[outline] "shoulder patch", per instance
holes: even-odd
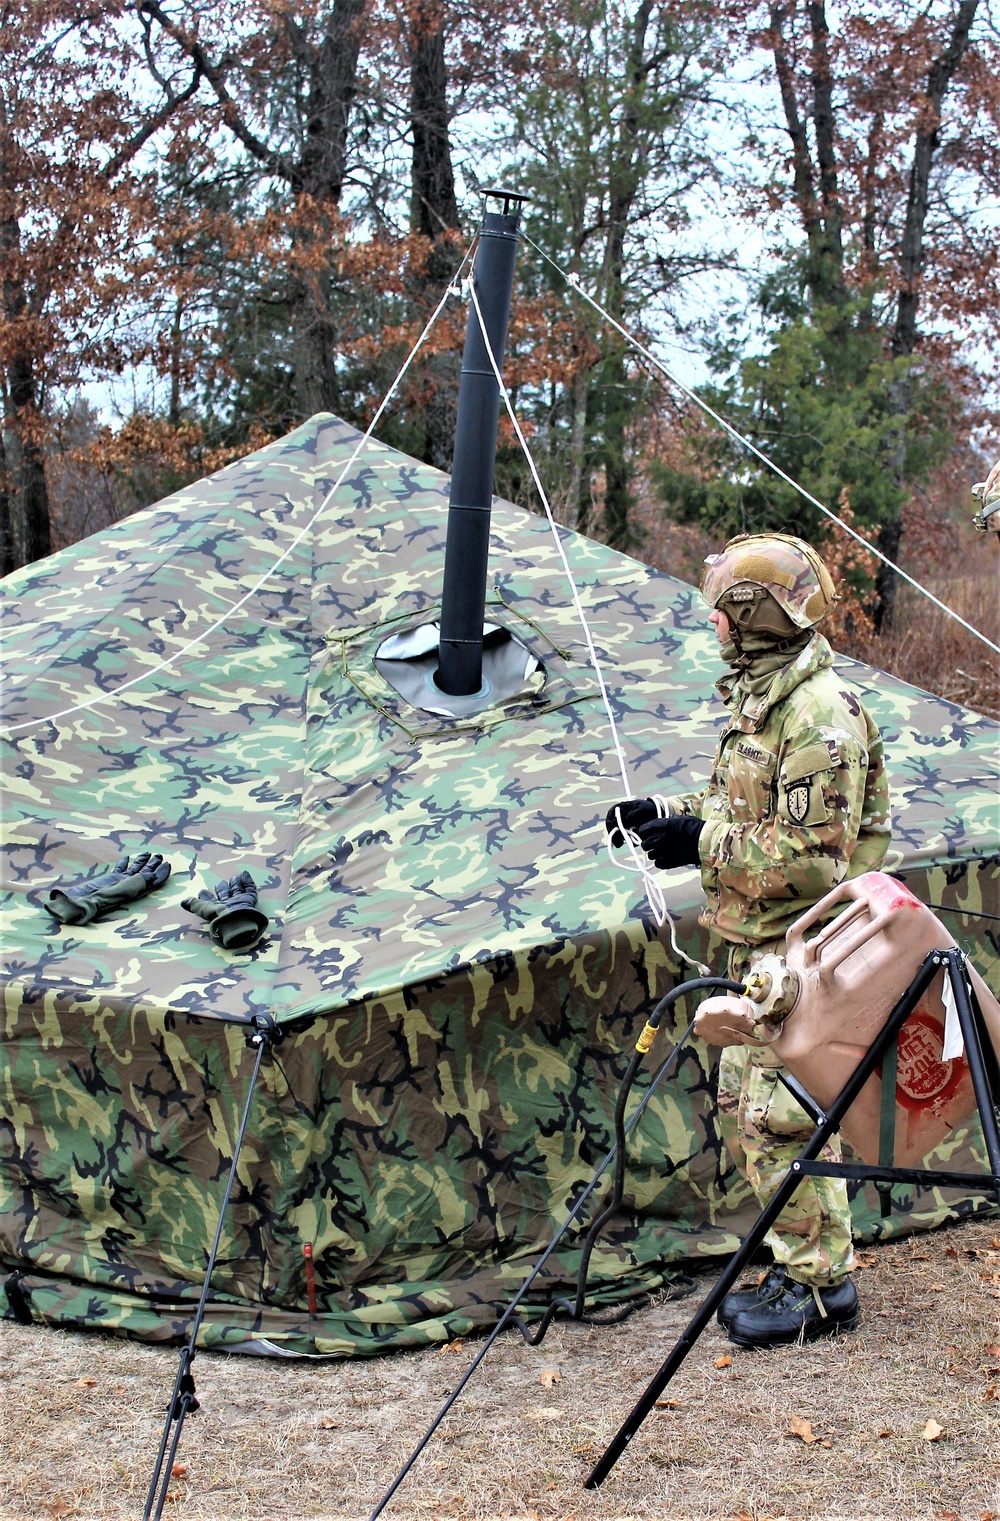
[[[808,745],[788,756],[782,765],[780,776],[781,781],[789,785],[822,771],[834,769],[840,764],[839,750],[833,740],[825,742]]]

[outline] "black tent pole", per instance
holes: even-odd
[[[214,1238],[209,1255],[200,1297],[186,1345],[181,1349],[178,1370],[165,1421],[155,1466],[150,1483],[142,1521],[161,1521],[171,1475],[186,1415],[199,1408],[191,1369],[196,1353],[197,1337],[205,1312],[213,1274],[220,1246],[225,1217],[235,1184],[239,1159],[248,1123],[252,1103],[264,1055],[272,1046],[280,1033],[272,1021],[256,1017],[254,1033],[247,1038],[248,1045],[256,1048],[255,1061],[220,1210]]]
[[[475,306],[470,302],[460,379],[454,455],[449,502],[436,685],[449,696],[469,696],[482,689],[483,633],[489,541],[499,409],[499,390]],[[483,213],[474,264],[473,284],[493,354],[501,366],[506,342],[518,238],[520,203],[527,198],[512,191],[485,191],[486,197],[502,199],[503,211]]]

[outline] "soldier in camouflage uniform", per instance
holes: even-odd
[[[700,920],[730,943],[729,975],[741,979],[762,953],[782,951],[787,927],[840,881],[881,867],[889,842],[888,797],[879,732],[859,699],[834,670],[831,647],[815,628],[834,602],[834,585],[818,554],[798,538],[771,534],[738,537],[706,562],[703,590],[729,674],[717,686],[732,715],[720,738],[710,783],[703,792],[623,802],[607,816],[613,840],[619,815],[658,868],[699,865],[707,901]],[[760,1285],[729,1294],[718,1316],[737,1345],[768,1346],[855,1325],[858,1299],[849,1275],[853,1266],[850,1210],[844,1181],[816,1178],[802,1182],[768,1236],[775,1263]],[[727,1145],[764,1206],[810,1135],[814,1124],[778,1079],[780,1064],[768,1045],[732,1045],[723,1051],[719,1083],[719,1116]],[[839,1160],[839,1147],[829,1146],[823,1155]]]

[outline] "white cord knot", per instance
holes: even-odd
[[[622,821],[620,808],[615,809],[615,822],[630,855],[630,861],[625,862],[615,856],[610,834],[606,837],[606,847],[611,861],[620,869],[641,873],[645,894],[651,915],[658,929],[667,926],[671,946],[679,964],[683,962],[696,968],[702,977],[710,976],[710,968],[684,953],[677,942],[675,917],[669,913],[660,881],[642,851],[640,838],[636,832],[625,827]],[[654,796],[658,817],[667,817],[666,800],[659,796]]]

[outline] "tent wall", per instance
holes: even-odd
[[[365,1354],[446,1339],[495,1322],[495,1305],[509,1297],[610,1144],[614,1096],[633,1041],[652,1005],[678,978],[664,945],[639,923],[615,935],[558,944],[405,989],[393,998],[352,1006],[288,1034],[262,1072],[204,1330],[204,1344],[270,1346],[294,1353]],[[197,1296],[252,1063],[244,1032],[235,1026],[46,995],[7,1009],[3,1030],[6,1065],[0,1193],[0,1262],[15,1291],[0,1306],[9,1317],[18,1303],[39,1320],[161,1340],[182,1338]],[[755,1212],[723,1149],[715,1120],[713,1052],[693,1046],[646,1114],[630,1152],[626,1206],[592,1261],[592,1283],[616,1301],[662,1285],[686,1264],[729,1251]],[[903,1188],[892,1221],[881,1223],[873,1191],[858,1194],[853,1204],[859,1235],[897,1234],[982,1208],[985,1202],[935,1190],[915,1196]],[[928,901],[979,910],[997,897],[1000,861],[916,873],[907,879]],[[935,1155],[955,1169],[985,1166],[977,1127],[954,1135]],[[570,1288],[579,1258],[577,1235],[555,1260],[538,1301]],[[308,1317],[302,1247],[314,1246],[319,1314]],[[995,987],[1000,964],[994,939],[978,940],[973,959]],[[654,1068],[690,1015],[681,1005],[649,1061]]]

